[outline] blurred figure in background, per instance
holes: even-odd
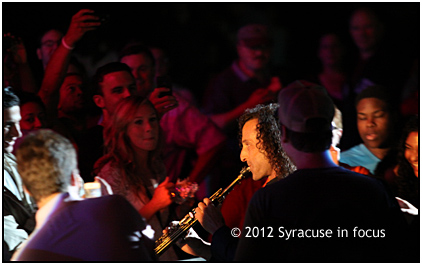
[[[258,24],[249,24],[239,29],[237,33],[237,43],[236,43],[238,58],[232,65],[212,80],[205,95],[203,106],[204,110],[219,127],[225,129],[230,125],[235,126],[235,120],[240,117],[244,110],[248,108],[255,107],[257,104],[264,103],[274,100],[278,92],[281,88],[281,83],[279,78],[271,76],[270,62],[273,39],[267,26]]]
[[[237,158],[240,151],[237,136],[237,124],[236,120],[243,114],[246,109],[253,108],[257,105],[275,101],[277,93],[281,89],[282,85],[279,77],[272,76],[270,64],[271,54],[273,46],[273,38],[272,33],[266,25],[258,24],[249,24],[240,28],[237,32],[236,44],[238,59],[233,62],[232,65],[219,74],[210,82],[204,95],[203,104],[203,110],[219,128],[221,128],[228,138],[228,142],[224,150],[221,165],[214,174],[221,176],[220,184],[223,186],[229,184],[231,179],[238,173],[238,169],[242,167],[241,162]]]
[[[49,62],[53,54],[60,44],[63,36],[62,32],[56,29],[50,29],[45,32],[42,35],[39,42],[39,46],[36,51],[38,59],[41,61],[44,70],[46,69]]]
[[[10,33],[3,34],[3,87],[12,86],[17,91],[23,91],[33,93],[37,93],[39,89],[36,82],[33,72],[28,62],[26,47],[25,48],[24,41],[19,37],[15,36]]]
[[[338,108],[342,108],[344,93],[344,87],[346,80],[346,72],[344,71],[345,55],[345,48],[338,35],[334,33],[327,33],[320,37],[317,55],[319,59],[321,67],[316,76],[312,78],[315,82],[320,84],[327,89],[328,94],[332,98],[334,103]]]
[[[164,49],[157,46],[150,46],[149,48],[155,60],[155,78],[162,76],[169,76],[170,72],[170,69],[172,65],[169,57],[167,53]],[[189,89],[178,84],[172,82],[172,89],[173,93],[176,93],[192,105],[197,107],[197,103],[195,97]]]
[[[20,113],[21,115],[20,126],[22,134],[22,137],[17,139],[14,146],[14,152],[16,151],[20,143],[24,136],[25,136],[30,132],[43,128],[47,128],[49,126],[47,123],[45,106],[41,100],[36,94],[23,92],[16,93],[20,100]]]

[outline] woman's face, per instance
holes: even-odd
[[[333,34],[328,34],[321,37],[320,42],[318,53],[319,59],[320,57],[321,62],[324,66],[328,66],[335,65],[340,63],[342,59],[342,54],[343,52],[341,44],[337,36]]]
[[[415,176],[418,177],[418,161],[419,163],[418,154],[419,151],[418,146],[418,132],[411,132],[408,136],[406,140],[405,147],[405,154],[404,152],[405,157],[413,169],[414,171]]]
[[[159,123],[158,118],[154,110],[151,106],[147,105],[141,105],[137,110],[133,121],[129,124],[127,133],[133,147],[137,150],[148,151],[152,151],[156,149],[158,141],[159,133]]]
[[[22,130],[30,131],[42,128],[46,127],[45,126],[46,119],[44,110],[42,108],[38,103],[34,102],[30,102],[23,104],[20,108],[20,110],[22,119],[20,121],[20,126]]]

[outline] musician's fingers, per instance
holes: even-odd
[[[203,201],[206,206],[210,205],[211,201],[210,202],[209,198],[204,198],[204,200]]]
[[[194,217],[200,222],[202,221],[202,218],[204,214],[202,209],[201,211],[201,208],[198,207],[196,208],[195,209]]]
[[[201,202],[199,203],[198,204],[198,209],[203,212],[204,210],[207,206],[202,202]]]

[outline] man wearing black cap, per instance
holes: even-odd
[[[388,262],[405,260],[398,246],[403,246],[402,236],[406,225],[396,201],[378,180],[352,172],[338,166],[332,161],[329,151],[331,140],[331,123],[334,113],[333,103],[322,87],[305,81],[296,81],[282,90],[279,95],[279,119],[281,124],[283,148],[297,166],[297,171],[274,184],[257,191],[249,204],[241,239],[234,259],[238,261],[305,262]]]

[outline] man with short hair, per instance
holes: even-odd
[[[273,184],[257,191],[251,200],[245,218],[244,227],[235,257],[235,261],[264,262],[387,262],[406,260],[401,248],[405,242],[404,238],[406,225],[397,203],[379,180],[352,172],[336,165],[330,156],[331,128],[334,112],[334,105],[323,87],[304,81],[296,81],[283,89],[279,95],[279,119],[281,126],[281,139],[283,148],[298,168],[295,172]]]
[[[151,261],[155,260],[152,250],[153,243],[146,233],[147,226],[142,218],[134,208],[121,196],[115,195],[83,200],[73,194],[69,194],[67,190],[76,183],[79,175],[77,167],[76,152],[69,140],[50,130],[43,129],[27,135],[17,150],[18,168],[26,189],[35,199],[39,208],[36,215],[36,229],[20,249],[14,255],[12,259],[18,261]]]
[[[8,253],[3,252],[4,255],[3,260],[9,260],[11,255],[28,236],[33,230],[35,225],[34,214],[36,206],[28,194],[24,191],[21,178],[17,170],[17,164],[15,156],[12,153],[14,144],[17,139],[22,136],[19,123],[21,119],[19,103],[19,99],[13,92],[11,87],[3,88],[3,147],[4,169],[3,196],[3,240],[4,252],[6,245]]]
[[[79,137],[78,146],[79,166],[82,177],[87,182],[94,181],[95,162],[104,154],[104,146],[103,132],[105,127],[110,121],[111,117],[120,101],[136,92],[136,87],[135,80],[130,69],[126,64],[118,62],[111,62],[98,68],[93,78],[91,94],[94,102],[101,110],[101,116],[96,125],[88,129]]]
[[[395,114],[392,109],[390,102],[383,88],[379,86],[370,86],[361,92],[356,98],[357,126],[360,137],[363,142],[341,153],[340,163],[345,164],[352,167],[361,166],[369,170],[371,174],[374,174],[378,163],[383,159],[390,149],[392,140],[394,135],[394,128]]]
[[[134,77],[131,72],[131,70],[126,64],[118,62],[111,62],[97,69],[96,73],[93,78],[94,91],[93,92],[93,99],[95,103],[102,111],[103,116],[101,123],[105,125],[109,122],[111,116],[114,112],[119,102],[123,99],[130,96],[132,94],[136,93],[136,86]]]

